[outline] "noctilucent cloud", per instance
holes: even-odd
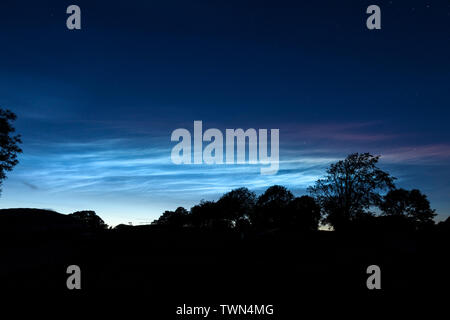
[[[24,5],[16,1],[3,1],[0,5],[0,107],[10,109],[18,115],[16,127],[24,142],[19,164],[4,183],[0,207],[26,207],[49,208],[65,213],[87,209],[95,210],[108,224],[150,222],[163,212],[181,206],[189,208],[202,199],[213,200],[233,188],[245,186],[259,193],[272,184],[285,185],[297,195],[306,194],[306,188],[325,173],[326,166],[352,152],[368,152],[381,155],[380,166],[398,178],[397,185],[406,188],[417,188],[427,194],[441,221],[450,215],[450,133],[448,122],[450,115],[450,4],[446,1],[377,1],[382,15],[382,30],[368,30],[366,9],[374,1],[224,1],[134,1],[117,4],[113,1],[76,1],[82,12],[82,30],[67,30],[66,25],[66,4],[59,1],[39,1]],[[205,129],[252,128],[280,129],[280,169],[276,175],[260,175],[260,165],[173,165],[170,156],[174,142],[169,141],[172,131],[178,128],[193,130],[193,120],[201,120]]]

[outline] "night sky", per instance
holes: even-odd
[[[381,155],[380,167],[396,175],[398,187],[419,189],[427,195],[442,220],[450,215],[450,1],[209,1],[70,1],[0,1],[0,107],[10,109],[18,115],[16,127],[24,143],[20,163],[5,181],[0,201],[0,208],[19,207],[50,208],[64,213],[93,209],[109,224],[150,222],[166,210],[182,206],[189,208],[202,199],[213,200],[232,188],[245,186],[259,193],[272,184],[283,184],[297,195],[305,194],[307,187],[324,174],[326,166],[352,152],[368,152]],[[276,175],[260,175],[260,165],[173,165],[169,156],[175,143],[170,141],[172,130],[185,127],[192,132],[194,120],[203,120],[203,128],[251,128],[280,129],[280,169]],[[71,31],[66,28],[66,7],[72,4],[81,6],[82,29]],[[366,8],[373,3],[381,7],[382,30],[368,30]]]

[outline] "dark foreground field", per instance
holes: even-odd
[[[1,218],[0,246],[1,250],[0,281],[3,289],[24,292],[29,290],[41,293],[96,296],[103,294],[127,297],[137,296],[148,299],[148,305],[163,308],[159,302],[169,305],[171,315],[176,306],[181,304],[272,304],[278,306],[280,313],[295,309],[297,305],[318,298],[323,300],[350,295],[365,297],[410,294],[433,294],[445,289],[448,283],[448,269],[449,237],[446,231],[438,229],[428,232],[382,232],[363,232],[341,233],[322,231],[310,233],[283,232],[275,230],[264,233],[243,233],[210,231],[188,228],[170,229],[154,226],[141,226],[93,231],[76,224],[63,215],[30,214],[23,216],[15,214]],[[68,290],[66,286],[66,270],[69,265],[78,265],[81,269],[82,289],[76,292]],[[381,267],[381,290],[368,290],[366,268],[374,264]]]

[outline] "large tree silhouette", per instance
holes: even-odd
[[[21,142],[20,135],[13,135],[16,129],[12,126],[12,122],[16,120],[16,115],[10,111],[6,110],[0,109],[0,194],[3,181],[6,177],[6,172],[11,171],[14,166],[18,164],[17,154],[23,151],[18,147]]]
[[[384,171],[376,167],[380,156],[374,156],[368,153],[355,153],[350,155],[345,159],[333,164],[327,169],[327,173],[324,179],[320,179],[311,187],[308,190],[316,200],[320,204],[325,215],[325,221],[331,224],[336,230],[346,228],[350,222],[355,221],[371,214],[370,208],[374,206],[380,205],[382,198],[381,192],[394,188],[394,178]]]

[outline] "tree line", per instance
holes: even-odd
[[[188,210],[180,206],[174,211],[166,211],[151,224],[174,227],[194,227],[218,229],[257,230],[290,229],[304,231],[317,231],[320,225],[329,225],[335,230],[343,230],[373,226],[403,228],[412,230],[427,229],[434,225],[435,210],[431,209],[430,204],[426,196],[417,189],[407,190],[395,186],[395,178],[378,167],[379,156],[374,156],[369,153],[352,153],[342,160],[330,165],[326,171],[324,178],[317,180],[314,185],[308,188],[309,195],[296,197],[286,187],[278,185],[271,186],[259,196],[245,187],[235,189],[222,195],[217,201],[202,201]]]

